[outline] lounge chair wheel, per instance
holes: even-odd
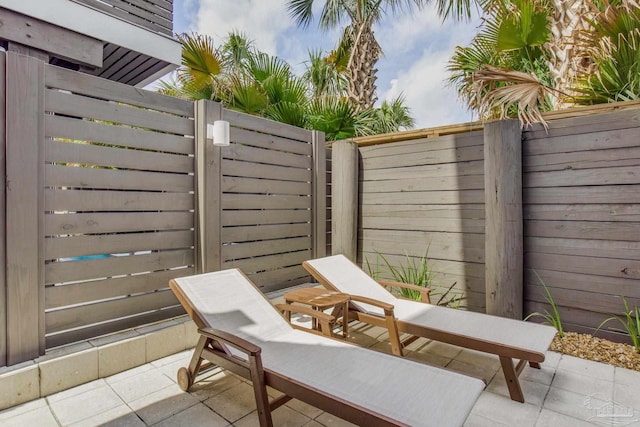
[[[193,383],[193,379],[187,368],[182,367],[178,370],[177,379],[178,384],[180,388],[184,391],[188,391],[188,390],[191,386]]]

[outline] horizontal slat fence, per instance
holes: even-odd
[[[71,0],[79,3],[84,4],[132,23],[137,24],[145,28],[153,31],[171,36],[173,33],[173,0]]]
[[[525,307],[527,312],[548,309],[543,288],[534,270],[550,289],[567,329],[580,332],[593,333],[600,323],[614,312],[620,314],[625,310],[620,296],[625,296],[631,307],[640,303],[640,109],[620,112],[550,121],[548,133],[539,127],[524,133],[523,154],[523,182],[525,241]],[[614,332],[604,330],[601,335],[617,340],[625,338]]]
[[[377,262],[383,274],[386,270],[383,260],[377,258],[377,253],[382,254],[394,267],[406,263],[406,254],[415,259],[427,254],[434,277],[435,295],[456,283],[455,289],[465,295],[464,305],[474,311],[484,311],[484,215],[483,134],[481,130],[467,133],[360,147],[361,162],[360,179],[360,204],[358,240],[358,261],[374,269]]]
[[[192,103],[146,92],[124,85],[49,66],[45,72],[44,215],[44,242],[45,320],[47,348],[178,315],[183,311],[168,286],[169,279],[194,273],[195,146]]]
[[[314,185],[313,133],[308,131],[273,122],[259,121],[248,115],[231,111],[223,111],[223,118],[230,122],[231,145],[221,150],[221,268],[239,268],[265,292],[281,289],[310,281],[309,276],[301,266],[302,261],[313,258],[314,215],[313,211]]]

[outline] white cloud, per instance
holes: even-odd
[[[227,36],[230,31],[239,31],[245,34],[249,39],[254,41],[257,48],[273,55],[277,54],[278,37],[286,30],[294,25],[286,9],[286,2],[279,0],[200,0],[199,9],[196,15],[196,20],[192,26],[195,31],[213,36],[217,42]]]
[[[416,128],[421,128],[453,124],[472,120],[471,114],[462,103],[458,101],[455,91],[447,85],[446,80],[448,76],[446,69],[446,64],[450,56],[449,52],[443,52],[435,53],[431,51],[425,51],[420,59],[408,69],[399,73],[395,79],[391,80],[391,88],[380,98],[389,100],[403,93],[407,104],[411,109],[411,113],[416,121]]]

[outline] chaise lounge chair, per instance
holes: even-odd
[[[341,254],[303,262],[303,266],[309,272],[326,288],[353,295],[351,299],[349,318],[379,326],[388,327],[393,354],[402,355],[402,344],[399,337],[400,333],[410,334],[410,339],[422,337],[500,356],[499,357],[512,401],[524,402],[524,398],[518,377],[528,361],[531,367],[539,368],[557,331],[549,326],[467,311],[459,310],[398,298],[385,289],[356,265]],[[513,359],[519,359],[518,365],[514,365]]]
[[[461,426],[484,387],[484,383],[479,379],[359,347],[328,337],[294,329],[254,285],[238,270],[234,269],[171,280],[170,286],[199,329],[201,335],[188,368],[181,368],[178,373],[178,384],[185,390],[189,389],[198,373],[214,365],[224,368],[252,381],[261,426],[272,426],[271,412],[292,398],[296,398],[353,423],[365,426]],[[318,316],[319,321],[328,325],[333,316],[302,307],[281,307]],[[279,390],[284,396],[269,402],[265,386]]]

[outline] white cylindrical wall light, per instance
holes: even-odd
[[[213,144],[219,146],[230,146],[230,126],[229,122],[221,120],[216,120],[213,124],[209,123],[207,125],[207,139],[213,139]]]

